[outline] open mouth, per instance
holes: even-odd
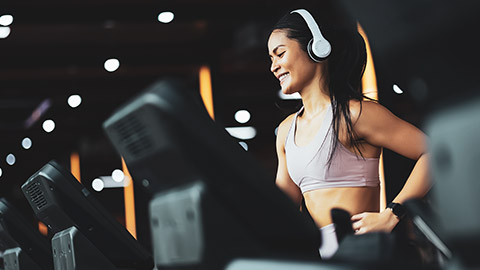
[[[278,78],[280,82],[281,85],[285,79],[289,76],[289,73],[285,73],[280,76]]]

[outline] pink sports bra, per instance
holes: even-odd
[[[295,143],[296,120],[303,108],[298,111],[294,117],[292,124],[286,139],[285,146],[287,168],[291,178],[301,190],[302,193],[317,189],[343,187],[374,187],[380,185],[378,168],[379,162],[379,158],[363,158],[351,152],[339,142],[330,166],[327,165],[333,138],[336,139],[333,132],[332,121],[333,116],[331,106],[329,106],[320,129],[313,140],[307,145],[299,147]]]

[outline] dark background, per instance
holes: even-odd
[[[28,207],[19,188],[30,176],[52,158],[68,167],[71,152],[80,153],[82,183],[91,190],[91,180],[102,175],[110,175],[114,168],[121,168],[120,159],[103,132],[101,125],[114,110],[162,76],[177,75],[197,79],[200,66],[206,65],[211,67],[215,118],[221,126],[242,126],[234,121],[234,113],[240,109],[248,109],[252,116],[246,125],[255,127],[258,135],[248,142],[250,155],[261,163],[272,177],[265,181],[273,181],[276,169],[275,128],[298,104],[293,101],[285,101],[278,98],[279,84],[270,72],[270,64],[266,44],[270,28],[284,13],[292,8],[291,1],[262,1],[178,0],[174,1],[140,0],[5,1],[0,2],[0,15],[11,14],[14,18],[9,37],[0,40],[0,167],[3,173],[0,179],[0,196],[6,197],[29,214]],[[430,114],[454,102],[475,94],[478,65],[478,13],[480,4],[476,1],[367,1],[337,1],[359,20],[369,38],[376,67],[380,102],[400,117],[421,128]],[[392,199],[408,176],[414,162],[385,150],[385,171],[387,182],[387,198]],[[98,193],[93,191],[110,212],[123,221],[123,191],[119,189],[105,189]],[[25,126],[25,121],[41,103],[47,101],[52,105],[32,126]],[[102,64],[112,56],[120,60],[120,68],[112,73],[105,71]],[[161,11],[174,11],[175,19],[170,24],[162,24],[155,19]],[[80,94],[84,102],[74,110],[65,103],[70,94]],[[40,126],[45,119],[54,119],[57,128],[47,135]],[[32,149],[24,150],[21,146],[22,139],[27,136],[33,140]],[[12,167],[4,159],[13,152],[18,160]],[[392,91],[394,82],[405,91],[401,96]],[[309,6],[321,7],[321,1],[310,1]],[[301,6],[304,2],[296,2],[296,6]]]

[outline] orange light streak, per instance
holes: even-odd
[[[80,165],[80,160],[79,155],[77,152],[73,152],[70,157],[70,167],[72,175],[80,182],[81,182]]]
[[[378,91],[375,71],[374,66],[373,59],[369,42],[366,34],[360,24],[358,24],[358,31],[364,39],[366,44],[367,56],[367,62],[364,74],[362,80],[362,90],[364,95],[374,100],[378,101]],[[381,211],[386,208],[386,196],[385,181],[384,170],[383,153],[383,149],[380,156],[379,168],[380,188],[380,209]]]
[[[200,93],[206,108],[211,118],[214,119],[213,93],[212,92],[211,72],[209,67],[207,66],[202,66],[199,71],[199,75]]]
[[[122,157],[122,169],[125,176],[126,181],[128,181],[128,184],[124,186],[124,193],[125,215],[125,224],[126,228],[132,236],[136,238],[136,229],[135,208],[134,193],[133,180],[129,172],[125,162]]]

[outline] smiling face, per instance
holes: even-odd
[[[279,79],[282,91],[285,94],[292,94],[296,92],[301,92],[312,85],[318,84],[321,70],[320,64],[316,63],[310,59],[306,51],[304,51],[296,40],[288,38],[286,30],[274,30],[271,34],[268,41],[268,47],[269,53],[272,63],[271,70],[275,77]]]

